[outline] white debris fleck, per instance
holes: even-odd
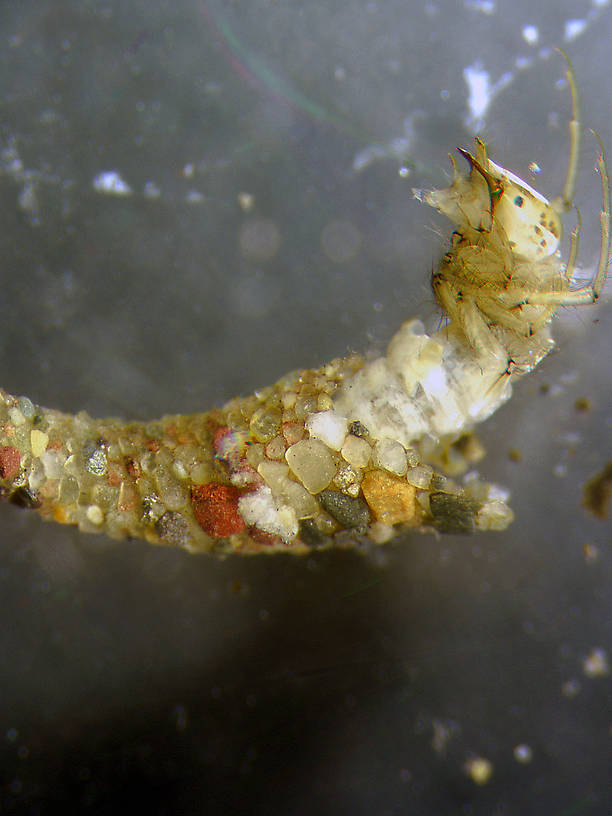
[[[92,504],[87,508],[86,515],[88,520],[93,524],[97,526],[101,525],[104,519],[103,511],[101,509],[98,505]]]
[[[564,38],[565,42],[569,42],[579,36],[586,28],[588,22],[584,19],[573,19],[565,21]]]
[[[516,761],[522,764],[527,764],[532,761],[533,756],[533,752],[530,746],[526,744],[519,744],[514,747],[513,754]]]
[[[609,662],[606,652],[600,648],[595,648],[583,659],[583,670],[585,675],[590,678],[600,677],[609,674],[610,670]]]
[[[493,765],[489,759],[482,757],[472,757],[465,764],[465,771],[477,785],[483,785],[488,782],[493,772]]]
[[[143,190],[143,194],[145,198],[152,199],[158,199],[161,195],[161,191],[159,187],[152,181],[147,181],[144,186]]]
[[[492,0],[465,0],[465,6],[469,9],[480,12],[486,15],[490,15],[494,13],[496,9],[496,3]]]
[[[469,92],[468,104],[470,109],[471,118],[477,122],[481,121],[485,114],[491,101],[491,86],[489,73],[483,69],[480,62],[477,62],[472,65],[465,68],[463,72],[463,76],[468,86]]]
[[[37,222],[39,209],[35,184],[31,181],[26,181],[22,189],[19,194],[19,207]]]
[[[352,168],[354,172],[359,172],[375,161],[393,158],[402,161],[411,156],[413,143],[416,135],[415,124],[418,120],[424,118],[424,111],[417,109],[403,120],[403,134],[395,137],[385,144],[375,144],[366,146],[355,155]]]
[[[431,745],[436,754],[441,757],[444,756],[451,741],[457,734],[459,729],[457,723],[451,720],[445,721],[436,718],[432,720],[433,733]]]
[[[310,414],[307,418],[305,423],[306,429],[310,432],[310,438],[319,439],[330,448],[334,450],[341,450],[348,430],[348,422],[346,418],[332,410],[328,410]]]
[[[253,209],[255,201],[255,196],[252,194],[244,191],[237,194],[237,199],[238,203],[243,212],[249,212]]]
[[[380,545],[384,544],[391,540],[395,534],[394,526],[378,521],[370,525],[369,530],[369,536],[374,543]]]
[[[122,196],[128,196],[132,194],[132,188],[121,177],[117,171],[102,171],[96,175],[93,181],[93,188],[98,192],[111,195]]]
[[[580,682],[577,679],[573,678],[568,680],[563,683],[561,689],[564,696],[571,699],[579,694],[581,690]]]
[[[538,42],[539,38],[539,32],[537,26],[533,25],[525,25],[522,30],[522,35],[525,41],[530,45],[534,45]]]
[[[514,63],[516,68],[519,70],[525,70],[533,65],[534,59],[530,57],[517,56]]]
[[[191,204],[201,204],[204,200],[204,195],[200,191],[191,189],[187,193],[185,199],[186,203]]]

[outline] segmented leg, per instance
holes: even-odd
[[[557,48],[566,61],[566,76],[570,89],[572,105],[572,117],[569,123],[570,139],[570,154],[567,174],[562,196],[558,196],[552,201],[552,205],[560,215],[571,209],[575,192],[581,139],[580,124],[579,96],[575,74],[569,58],[563,49]]]

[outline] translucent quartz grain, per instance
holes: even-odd
[[[46,477],[51,479],[63,477],[64,469],[65,455],[54,451],[44,451],[41,455],[41,459]]]
[[[68,475],[62,478],[60,482],[59,493],[59,500],[62,505],[70,505],[76,502],[79,496],[80,490],[78,480],[72,476]]]
[[[368,463],[371,457],[372,450],[370,445],[366,440],[350,434],[346,438],[341,450],[342,457],[351,465],[358,468],[365,467]]]
[[[289,468],[287,464],[278,462],[262,462],[257,469],[259,473],[270,488],[275,498],[284,503],[290,504],[293,508],[298,519],[312,517],[317,513],[318,507],[316,500],[303,486],[289,477]]]
[[[279,409],[274,408],[262,407],[254,412],[250,421],[250,429],[253,435],[258,442],[264,443],[269,441],[279,433],[281,425],[281,413]]]
[[[308,439],[299,442],[287,449],[285,456],[288,464],[292,471],[303,485],[310,493],[315,494],[326,488],[334,477],[336,469],[334,459],[330,451],[321,441],[314,439]]]
[[[269,459],[280,460],[284,457],[286,446],[284,438],[281,434],[273,438],[265,447],[265,454]]]
[[[24,423],[26,419],[23,413],[16,407],[9,408],[8,415],[10,420],[13,425],[18,426]]]
[[[178,510],[189,503],[185,488],[177,481],[162,467],[158,467],[156,471],[156,481],[160,498],[166,507],[171,510]]]
[[[430,466],[420,465],[421,466],[412,467],[408,469],[406,476],[408,483],[420,489],[425,489],[429,487],[433,474],[433,470]]]
[[[501,531],[506,529],[513,520],[514,515],[511,509],[501,501],[490,501],[485,504],[476,516],[476,526],[481,529]]]
[[[399,476],[405,475],[408,467],[406,451],[400,443],[391,439],[381,439],[375,444],[373,455],[373,460],[375,464],[384,469]]]

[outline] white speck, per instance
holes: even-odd
[[[381,145],[371,145],[358,152],[353,161],[353,170],[357,173],[369,165],[374,161],[388,157],[387,156],[387,151]]]
[[[357,153],[353,161],[353,171],[359,172],[373,162],[381,159],[396,158],[402,161],[411,155],[412,147],[415,136],[415,122],[425,117],[422,110],[415,110],[403,120],[403,135],[395,137],[385,144],[378,144],[368,145]]]
[[[187,178],[192,178],[194,175],[195,171],[195,167],[193,163],[189,163],[184,166],[182,173],[184,177]]]
[[[581,689],[580,682],[573,678],[568,680],[562,684],[562,693],[568,698],[573,698],[579,693]]]
[[[598,7],[603,7],[609,4],[609,0],[592,0],[592,2],[593,6]]]
[[[594,648],[591,652],[583,661],[583,671],[586,676],[592,678],[604,676],[610,673],[610,668],[606,652],[600,648]]]
[[[529,763],[533,757],[533,752],[530,746],[526,744],[520,744],[515,747],[513,752],[515,760],[520,763],[525,764]]]
[[[160,197],[161,193],[160,189],[155,183],[151,181],[147,181],[144,186],[143,191],[145,198],[152,199],[156,199]]]
[[[93,187],[97,192],[119,196],[127,196],[132,194],[132,190],[128,184],[123,180],[117,171],[102,171],[93,179]]]
[[[237,199],[238,203],[241,208],[244,212],[250,212],[253,208],[255,201],[255,196],[252,194],[244,191],[237,194]]]
[[[502,486],[494,484],[489,484],[487,492],[487,501],[496,501],[507,502],[510,497],[510,491]]]
[[[477,785],[483,785],[488,782],[493,772],[493,765],[487,758],[481,757],[475,757],[469,759],[465,764],[465,771]]]
[[[479,123],[484,116],[490,103],[491,99],[490,76],[488,72],[483,70],[479,62],[465,68],[463,74],[470,93],[468,101],[472,119]]]
[[[204,201],[204,197],[202,193],[196,190],[189,190],[186,196],[186,202],[189,204],[199,204]]]
[[[19,207],[26,212],[37,222],[38,208],[38,201],[37,201],[35,185],[31,182],[26,182],[19,195]]]
[[[528,44],[533,45],[537,43],[539,39],[539,35],[538,28],[534,25],[527,25],[523,27],[522,32],[523,37]]]
[[[490,15],[494,13],[496,8],[496,3],[492,0],[465,0],[465,4],[466,8],[483,13],[483,14]]]
[[[104,519],[103,513],[101,509],[98,505],[91,505],[87,508],[86,515],[89,521],[93,524],[97,526],[101,525]]]
[[[567,42],[572,40],[579,36],[586,28],[587,24],[587,21],[583,19],[572,19],[565,22],[564,39]]]

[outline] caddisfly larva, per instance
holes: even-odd
[[[560,258],[561,216],[571,206],[576,176],[580,129],[575,78],[568,62],[567,72],[573,105],[569,167],[563,195],[551,203],[514,174],[489,159],[483,141],[476,139],[474,156],[463,149],[470,173],[463,177],[455,167],[452,187],[420,196],[456,224],[450,248],[432,277],[433,291],[446,316],[446,325],[430,336],[418,320],[407,321],[391,339],[385,355],[371,361],[359,356],[338,359],[320,369],[296,372],[251,397],[235,399],[219,410],[192,416],[169,416],[151,423],[127,423],[58,413],[0,391],[0,494],[14,503],[39,510],[42,517],[115,537],[129,536],[195,551],[250,553],[282,551],[306,552],[313,548],[387,541],[398,527],[456,532],[504,528],[513,520],[502,490],[474,479],[461,488],[442,472],[447,464],[470,461],[469,432],[508,399],[514,379],[533,369],[553,346],[549,322],[559,306],[593,303],[602,291],[609,263],[610,231],[608,176],[602,148],[598,163],[603,191],[600,260],[592,282],[584,289],[573,288],[572,281],[578,246],[578,230],[573,231],[568,263]]]
[[[578,249],[579,227],[572,232],[569,260],[564,264],[558,251],[562,233],[561,217],[571,206],[575,188],[580,140],[578,96],[574,74],[568,62],[567,74],[572,100],[570,159],[563,194],[551,203],[524,181],[488,158],[485,145],[479,138],[475,139],[475,155],[458,148],[470,165],[468,178],[460,177],[453,160],[454,180],[451,188],[425,194],[425,201],[442,212],[457,225],[451,248],[431,278],[436,298],[446,313],[452,330],[460,332],[475,355],[494,358],[508,371],[519,368],[523,374],[533,369],[552,347],[549,325],[554,312],[561,306],[595,303],[601,294],[609,267],[610,227],[609,185],[602,144],[598,164],[603,190],[600,255],[597,271],[588,287],[571,289]]]

